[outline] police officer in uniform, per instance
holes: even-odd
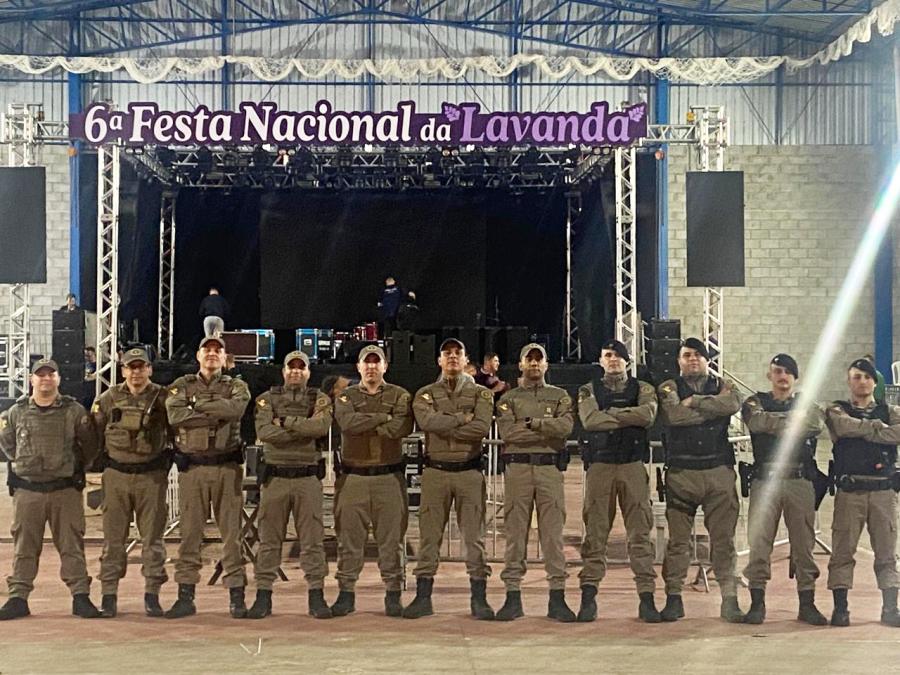
[[[303,351],[293,351],[286,356],[282,373],[284,384],[270,389],[256,398],[255,423],[257,436],[263,444],[263,459],[258,467],[261,496],[258,518],[260,542],[255,568],[257,591],[255,602],[248,612],[247,618],[259,619],[272,614],[272,588],[282,557],[282,547],[289,518],[292,513],[300,549],[300,561],[308,586],[308,613],[317,618],[330,618],[332,614],[324,599],[323,591],[324,579],[328,572],[324,548],[323,503],[322,479],[325,473],[325,461],[320,451],[319,440],[327,436],[333,419],[332,401],[323,391],[307,385],[310,377],[309,357]]]
[[[117,613],[117,593],[119,580],[126,575],[127,561],[126,547],[132,520],[137,524],[142,546],[142,571],[145,581],[144,605],[147,616],[162,617],[163,611],[159,602],[159,590],[168,578],[165,570],[166,550],[162,539],[167,517],[166,493],[171,457],[167,450],[169,438],[165,401],[168,390],[151,382],[152,368],[147,352],[140,347],[126,351],[122,358],[122,371],[125,382],[105,391],[91,409],[105,455],[103,477],[103,520],[104,542],[99,578],[102,585],[102,609],[104,617],[114,617]]]
[[[501,575],[506,587],[506,601],[496,616],[497,620],[512,620],[524,615],[521,600],[520,585],[526,571],[527,540],[533,509],[537,509],[538,529],[549,587],[548,617],[564,622],[575,621],[576,617],[565,601],[565,581],[567,576],[563,551],[563,529],[566,517],[563,474],[569,457],[564,445],[574,426],[571,397],[563,389],[546,384],[545,375],[548,369],[547,353],[542,345],[531,343],[521,349],[519,366],[522,373],[522,385],[504,394],[498,404],[498,430],[505,445],[502,455],[505,466],[505,486],[504,511],[506,547],[505,554],[505,567]]]
[[[740,410],[741,400],[732,383],[708,373],[709,356],[704,344],[698,338],[687,338],[679,351],[680,377],[661,383],[658,392],[665,425],[666,473],[666,515],[670,532],[663,570],[668,600],[660,616],[665,621],[674,621],[684,616],[681,592],[691,559],[690,540],[697,507],[703,507],[705,525],[710,537],[711,559],[722,597],[720,616],[731,623],[743,623],[744,617],[737,602],[736,557],[734,538],[739,511],[734,468],[735,459],[733,446],[727,441],[730,416]]]
[[[487,389],[478,385],[463,370],[468,361],[464,343],[455,338],[447,338],[440,346],[438,361],[442,373],[438,381],[420,389],[414,398],[413,409],[419,428],[425,432],[425,467],[421,482],[421,503],[419,511],[420,542],[417,566],[414,571],[417,581],[416,597],[404,611],[404,618],[417,618],[433,614],[431,598],[434,577],[439,563],[439,552],[451,507],[455,503],[458,524],[465,546],[471,593],[470,610],[476,619],[491,620],[495,615],[486,598],[486,583],[491,570],[487,563],[484,544],[486,487],[482,471],[483,441],[489,431],[493,414],[493,394]]]
[[[101,615],[89,598],[91,578],[87,571],[84,550],[85,519],[83,506],[84,468],[94,460],[98,451],[96,432],[90,416],[74,398],[59,394],[60,379],[57,365],[53,360],[41,359],[33,364],[31,378],[32,395],[20,397],[11,408],[0,414],[0,450],[9,463],[8,483],[13,499],[12,537],[13,543],[13,570],[7,580],[9,592],[8,600],[0,610],[0,621],[29,616],[28,598],[37,574],[45,527],[49,523],[52,538],[61,560],[60,574],[73,596],[72,613],[83,618],[96,618]]]
[[[780,440],[788,425],[789,415],[797,400],[793,385],[800,374],[797,362],[790,355],[781,353],[771,360],[766,376],[772,385],[772,392],[759,392],[744,401],[742,416],[750,432],[754,458],[750,491],[749,524],[750,555],[744,574],[749,582],[751,605],[745,620],[748,624],[761,624],[766,617],[765,588],[771,576],[770,559],[779,522],[783,514],[789,535],[792,565],[795,569],[799,599],[799,619],[813,625],[826,625],[827,620],[814,605],[815,585],[819,570],[814,559],[816,497],[812,481],[817,470],[815,462],[816,438],[824,426],[824,410],[815,404],[804,420],[799,443],[782,457],[775,457]]]
[[[829,564],[828,587],[833,591],[834,603],[831,626],[849,626],[848,591],[852,587],[856,548],[863,526],[867,527],[874,556],[874,569],[883,600],[881,623],[891,626],[900,626],[897,598],[899,582],[896,552],[897,535],[898,477],[896,471],[897,445],[900,441],[900,407],[876,402],[874,396],[877,374],[871,362],[865,359],[858,359],[851,364],[848,371],[850,400],[836,402],[828,408],[826,422],[833,441],[835,497],[832,531],[832,555]]]
[[[585,526],[585,537],[582,546],[583,567],[580,576],[582,598],[577,620],[583,622],[594,621],[597,613],[596,597],[598,585],[605,576],[607,564],[607,543],[618,499],[626,529],[629,557],[640,601],[637,615],[645,622],[658,623],[661,618],[654,601],[656,575],[650,536],[652,513],[649,494],[649,477],[643,463],[649,459],[648,429],[654,422],[657,410],[657,398],[653,386],[628,375],[629,353],[621,341],[611,340],[602,345],[599,361],[601,368],[591,382],[581,387],[578,396],[578,411],[584,430],[582,457],[586,471],[583,515]]]
[[[169,424],[174,428],[176,445],[175,461],[179,471],[179,493],[181,542],[175,568],[175,580],[179,585],[177,601],[166,614],[166,618],[181,618],[195,613],[194,594],[202,566],[201,549],[205,523],[211,507],[223,541],[223,583],[229,588],[231,617],[244,618],[246,611],[244,596],[246,579],[240,545],[243,469],[243,454],[240,436],[240,421],[250,399],[249,389],[242,380],[222,374],[226,359],[225,343],[221,338],[213,336],[201,339],[197,355],[200,366],[199,374],[182,376],[171,385],[166,403]]]
[[[404,575],[401,552],[408,521],[408,507],[402,439],[412,431],[413,421],[410,406],[410,394],[404,388],[383,381],[388,367],[383,349],[369,344],[360,351],[357,366],[362,382],[348,388],[335,399],[335,416],[342,432],[342,472],[335,507],[336,528],[338,536],[338,572],[339,594],[331,609],[334,616],[343,616],[355,611],[355,585],[364,564],[364,551],[370,523],[378,548],[378,566],[386,588],[385,611],[388,616],[402,616],[401,592]]]

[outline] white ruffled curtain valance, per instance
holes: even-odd
[[[293,59],[239,56],[133,58],[0,55],[0,65],[30,74],[43,74],[58,68],[78,74],[124,70],[137,82],[152,83],[188,75],[196,75],[222,69],[227,63],[243,66],[261,80],[276,82],[297,74],[307,79],[337,78],[354,79],[367,75],[386,81],[413,82],[431,77],[459,79],[475,72],[499,78],[506,77],[518,69],[532,66],[551,79],[560,79],[573,75],[591,76],[600,74],[614,80],[629,81],[642,71],[675,81],[704,85],[746,82],[760,78],[783,65],[793,71],[838,60],[852,53],[855,43],[869,43],[874,29],[882,36],[891,35],[900,17],[900,0],[887,0],[848,29],[845,34],[810,57],[801,59],[783,56],[759,57],[659,59],[600,56],[592,57],[559,57],[519,53],[509,57],[486,56],[453,58],[410,59]]]

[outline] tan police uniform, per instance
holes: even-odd
[[[166,405],[169,423],[175,430],[176,462],[179,466],[179,493],[181,542],[175,568],[175,581],[180,584],[197,585],[202,567],[201,548],[205,524],[211,507],[223,541],[223,583],[230,588],[245,587],[246,579],[240,545],[241,513],[243,506],[243,455],[240,434],[240,421],[250,399],[249,389],[243,381],[218,373],[209,380],[198,374],[179,377],[170,387]]]
[[[99,577],[103,595],[116,595],[119,581],[127,573],[127,547],[132,519],[136,523],[141,540],[142,574],[145,580],[145,593],[157,595],[168,578],[165,568],[166,552],[162,538],[167,518],[166,492],[171,459],[168,452],[169,436],[165,402],[168,391],[163,387],[151,382],[142,393],[132,394],[125,383],[115,386],[103,393],[91,409],[106,456],[103,477],[103,520],[104,544]]]

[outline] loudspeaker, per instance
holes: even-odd
[[[523,347],[528,343],[528,328],[524,326],[505,326],[501,330],[497,351],[502,363],[513,364],[519,362],[520,352]]]
[[[0,283],[47,283],[46,264],[46,175],[44,167],[1,167],[0,172],[0,203],[9,206],[0,211]]]
[[[687,287],[723,287],[745,286],[744,255],[744,207],[743,172],[688,172],[686,179],[687,263]]]
[[[388,359],[391,364],[405,365],[409,365],[411,360],[411,351],[412,333],[408,331],[392,331],[391,338],[388,344]]]
[[[681,327],[680,320],[676,319],[662,319],[650,318],[646,332],[647,339],[676,339],[680,340],[681,334]]]
[[[59,369],[59,374],[61,383],[60,387],[61,391],[64,384],[70,387],[76,383],[79,388],[79,397],[80,395],[80,389],[84,380],[85,372],[84,363],[78,364],[64,364],[58,361]]]
[[[647,341],[648,347],[647,351],[648,361],[651,363],[677,363],[678,354],[681,346],[681,339],[652,339]]]
[[[84,355],[84,330],[55,330],[52,335],[52,358],[61,366],[65,365],[78,366],[83,370],[85,358]]]
[[[79,309],[74,311],[58,310],[53,310],[52,315],[52,330],[78,330],[83,331],[85,328],[85,314],[83,310]]]
[[[663,382],[675,378],[681,373],[677,366],[673,368],[661,366],[651,366],[649,369],[649,375],[651,379],[651,383],[657,386]]]
[[[435,335],[413,335],[413,363],[419,365],[435,365],[436,361]]]

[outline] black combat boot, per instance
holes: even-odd
[[[596,620],[597,616],[597,608],[596,597],[598,589],[593,585],[583,585],[581,588],[581,601],[579,610],[576,619],[579,622],[592,622]]]
[[[766,617],[765,594],[765,590],[757,588],[755,589],[750,589],[751,601],[751,606],[745,617],[744,622],[750,624],[762,624]]]
[[[521,600],[521,595],[520,591],[507,591],[504,604],[496,614],[495,618],[499,621],[510,621],[524,616],[523,606]]]
[[[270,616],[272,612],[272,589],[257,589],[255,599],[253,604],[246,613],[246,618],[251,619],[261,619]]]
[[[401,590],[394,591],[388,590],[385,594],[384,603],[386,616],[391,617],[402,617],[404,609],[401,602]]]
[[[403,610],[402,615],[405,618],[414,619],[434,615],[431,598],[434,580],[433,577],[426,577],[422,576],[417,578],[416,587],[416,595],[413,601]]]
[[[355,593],[350,591],[345,591],[341,590],[335,602],[331,607],[332,616],[339,617],[347,615],[355,611]]]
[[[16,619],[30,615],[30,611],[26,599],[17,597],[10,597],[0,610],[0,621]]]
[[[576,615],[566,604],[564,595],[565,591],[562,589],[549,590],[548,612],[547,614],[548,618],[556,619],[561,622],[572,622],[576,621]]]
[[[639,602],[639,619],[648,623],[660,623],[662,618],[660,613],[655,606],[654,595],[652,592],[639,593],[640,604]]]
[[[900,627],[900,613],[897,606],[898,590],[897,588],[882,589],[883,605],[881,616],[881,623],[893,627]]]
[[[470,590],[471,594],[470,603],[470,610],[473,617],[479,620],[495,620],[495,615],[494,611],[489,604],[486,597],[486,589],[487,579],[482,579],[470,578]]]
[[[117,595],[113,594],[103,594],[101,602],[101,611],[103,618],[115,618],[117,615]]]
[[[850,613],[848,607],[848,588],[832,589],[833,597],[834,607],[830,622],[832,626],[842,627],[846,627],[850,625]]]
[[[736,596],[727,596],[722,599],[720,610],[720,617],[731,623],[744,623],[746,618],[744,613],[740,609],[737,598]]]
[[[196,607],[194,603],[195,589],[195,584],[178,584],[178,595],[176,601],[170,609],[163,615],[168,619],[175,619],[182,618],[196,614]]]
[[[308,614],[319,619],[325,619],[332,618],[333,614],[331,609],[327,605],[325,601],[323,589],[308,589]]]
[[[144,604],[145,614],[149,617],[163,617],[164,613],[159,601],[159,596],[155,593],[144,593]]]
[[[827,625],[828,620],[817,608],[814,601],[815,595],[815,590],[798,591],[799,603],[798,620],[803,621],[809,624],[818,626]]]
[[[681,595],[667,594],[666,604],[660,613],[661,618],[663,622],[673,622],[685,616],[684,608]]]
[[[245,587],[233,587],[229,589],[229,609],[231,617],[237,619],[241,619],[246,618],[247,612],[247,608],[245,604]]]
[[[72,614],[81,618],[91,619],[102,617],[101,613],[91,601],[88,593],[78,594],[73,596],[72,610]]]

